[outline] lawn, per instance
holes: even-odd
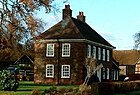
[[[20,81],[19,83],[19,87],[16,92],[12,91],[0,91],[0,95],[31,95],[33,89],[34,90],[39,90],[43,92],[45,90],[50,88],[51,87],[53,86],[49,86],[44,84],[36,84],[30,81]],[[56,85],[57,89],[62,88],[78,88],[78,86],[57,86]]]

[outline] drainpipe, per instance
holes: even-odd
[[[58,55],[57,60],[58,70],[58,74],[57,78],[58,76],[57,85],[59,85],[60,79],[59,81],[60,75],[60,67],[59,69],[60,65],[60,62],[59,64],[60,60],[60,44],[59,39],[57,39],[58,47],[57,46],[58,50],[58,54],[57,57]]]

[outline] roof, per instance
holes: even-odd
[[[138,64],[138,62],[140,58],[140,50],[114,50],[113,53],[113,57],[118,63],[119,61],[119,65],[135,65],[137,62]]]
[[[68,15],[68,17],[62,20],[46,31],[38,36],[37,39],[85,39],[98,43],[111,47],[115,48],[113,47],[115,46],[113,46],[100,35],[86,23],[72,17],[69,17]]]
[[[117,68],[115,69],[120,69],[119,66],[119,62],[117,62],[113,57],[112,59],[112,67],[113,69]]]
[[[17,64],[18,61],[22,59],[27,59],[32,63],[34,63],[32,59],[27,55],[23,55],[19,58],[18,58],[17,62],[16,60],[14,64]]]

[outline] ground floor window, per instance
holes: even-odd
[[[70,65],[62,65],[61,72],[61,78],[70,78]]]
[[[109,73],[109,68],[107,68],[107,79],[109,79],[110,71]]]
[[[53,78],[54,76],[54,65],[48,64],[50,65],[46,65],[46,77],[50,77]]]
[[[102,71],[103,75],[102,73],[103,79],[106,79],[106,69],[104,68],[102,68],[103,72]]]

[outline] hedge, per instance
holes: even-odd
[[[110,95],[114,94],[125,93],[131,91],[137,90],[140,89],[140,81],[131,81],[127,82],[107,82],[97,83],[93,83],[91,86],[91,88],[93,95]]]

